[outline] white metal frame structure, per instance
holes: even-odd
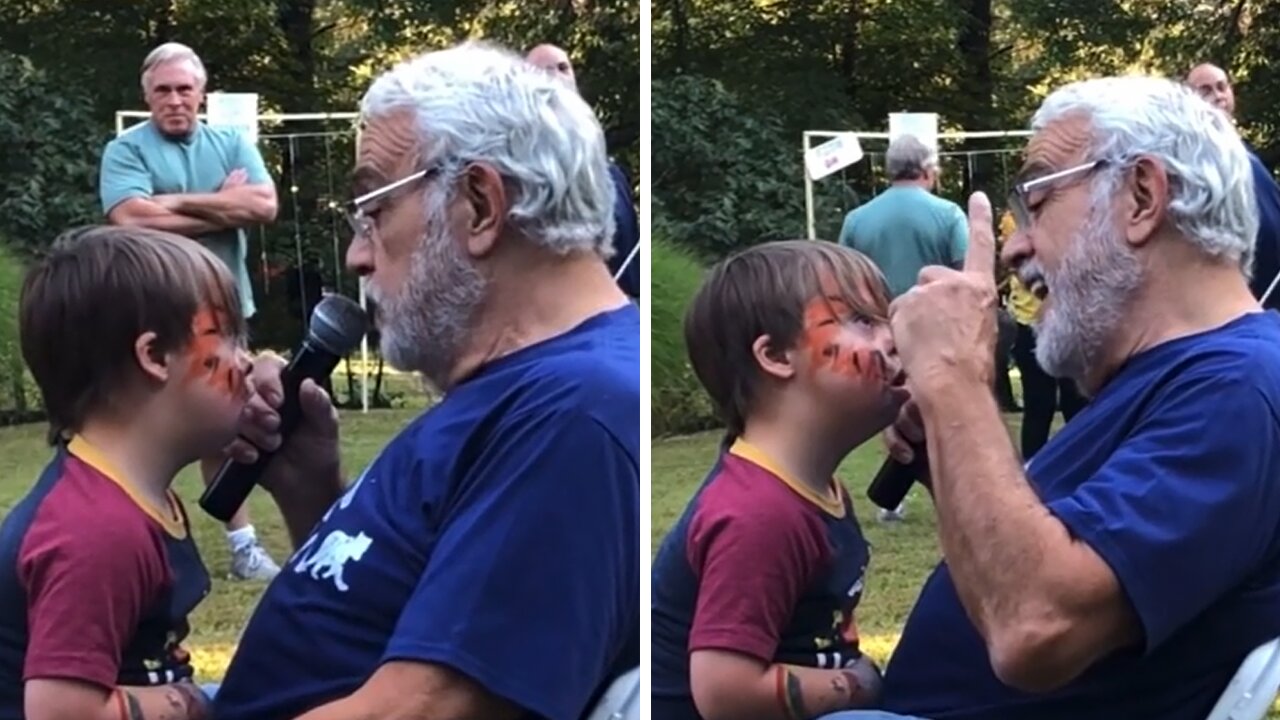
[[[842,132],[823,130],[813,130],[802,133],[802,158],[813,147],[838,136],[854,135],[859,141],[868,140],[878,140],[889,141],[891,135],[887,132]],[[944,141],[960,141],[976,139],[1020,138],[1031,136],[1032,130],[1011,130],[1009,131],[974,131],[940,132],[937,137],[940,143]],[[808,239],[816,239],[816,226],[814,200],[814,182],[802,167],[804,175],[806,217],[806,231]],[[954,153],[939,153],[944,155],[951,154],[971,154],[993,151],[958,151]]]
[[[294,121],[344,121],[353,122],[359,118],[359,112],[325,112],[323,113],[260,113],[257,117],[257,123],[279,124]],[[140,123],[129,123],[129,119],[146,120],[151,116],[149,111],[120,110],[115,113],[116,136],[120,136],[140,126]],[[367,334],[361,341],[361,380],[362,410],[367,413],[369,409],[369,356],[368,338]],[[359,280],[359,300],[361,307],[367,310],[367,297],[364,277]],[[198,114],[198,119],[203,120],[207,119],[207,114]],[[358,128],[353,128],[352,132],[358,133]]]

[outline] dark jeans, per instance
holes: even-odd
[[[1042,369],[1035,358],[1035,337],[1031,327],[1019,324],[1014,347],[1014,358],[1022,378],[1024,414],[1021,435],[1023,459],[1028,460],[1047,442],[1055,413],[1060,409],[1066,422],[1071,420],[1087,402],[1070,380],[1053,378]]]
[[[998,337],[996,346],[995,365],[995,391],[998,402],[1002,410],[1007,412],[1017,410],[1017,404],[1013,392],[1009,374],[1011,352],[1016,340],[1016,324],[1007,311],[1000,309],[997,316]]]

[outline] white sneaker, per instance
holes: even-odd
[[[279,567],[260,544],[255,539],[254,541],[232,552],[231,574],[234,579],[268,581],[275,577],[280,571]]]
[[[905,520],[905,513],[904,506],[900,506],[894,510],[880,509],[877,516],[879,521],[883,523],[890,522],[900,522]]]

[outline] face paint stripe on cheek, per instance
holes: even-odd
[[[232,363],[224,363],[222,356],[223,328],[227,325],[225,311],[205,307],[199,310],[193,320],[193,333],[195,337],[192,343],[188,381],[201,378],[213,388],[230,396],[239,395],[244,385],[245,377],[244,371]]]

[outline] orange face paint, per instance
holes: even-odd
[[[879,351],[869,347],[850,346],[843,326],[850,318],[852,311],[842,299],[818,297],[806,305],[804,317],[804,331],[800,340],[801,347],[807,350],[814,366],[851,377],[864,378],[877,382],[884,382],[886,374],[884,357]]]
[[[246,373],[237,363],[224,357],[223,349],[224,329],[228,325],[225,311],[202,307],[196,314],[193,324],[193,337],[188,378],[200,378],[217,390],[231,397],[237,397],[242,393],[246,379]]]

